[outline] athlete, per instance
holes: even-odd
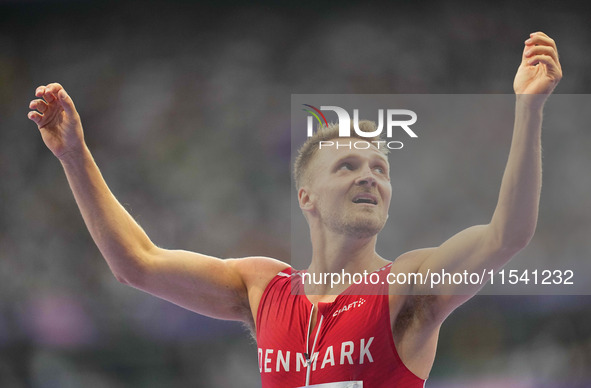
[[[499,269],[530,241],[536,227],[541,183],[541,127],[543,105],[563,75],[554,41],[541,31],[528,36],[514,83],[516,110],[513,137],[496,207],[489,224],[473,226],[454,235],[440,246],[407,252],[391,262],[379,256],[375,249],[377,236],[386,222],[391,196],[388,159],[379,149],[318,151],[313,141],[331,138],[329,129],[314,137],[302,147],[294,169],[299,203],[309,225],[313,251],[311,263],[307,271],[296,271],[283,262],[265,256],[225,260],[193,252],[163,249],[155,245],[110,192],[84,140],[82,124],[71,97],[58,83],[37,87],[28,117],[37,124],[45,144],[60,161],[87,227],[115,277],[120,281],[201,314],[220,319],[244,321],[257,335],[259,364],[263,387],[423,387],[433,364],[441,324],[452,311],[476,293],[482,286],[464,285],[462,289],[447,288],[445,293],[423,296],[430,292],[419,285],[382,285],[389,273],[425,273],[443,270],[480,272],[484,269]],[[365,271],[375,274],[382,282],[375,286],[344,283],[333,287],[301,282],[305,274],[341,273],[356,274]]]

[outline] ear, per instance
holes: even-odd
[[[314,205],[309,191],[307,187],[303,187],[298,190],[298,200],[300,208],[303,211],[310,211],[314,209]]]

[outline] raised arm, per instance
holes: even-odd
[[[85,143],[81,121],[71,98],[58,83],[37,87],[36,99],[31,102],[28,117],[37,124],[45,144],[60,161],[64,169],[70,186],[87,227],[92,237],[116,278],[121,282],[143,290],[196,312],[221,319],[239,320],[252,323],[251,304],[260,289],[277,268],[286,267],[283,263],[268,258],[256,258],[223,260],[209,256],[186,251],[161,249],[154,244],[110,191]]]
[[[446,272],[476,272],[480,274],[484,270],[498,270],[510,260],[514,255],[528,244],[534,233],[537,221],[541,184],[541,136],[542,110],[546,100],[562,77],[562,73],[554,41],[542,32],[535,32],[526,40],[521,62],[514,81],[514,88],[516,95],[516,109],[513,136],[508,159],[502,181],[496,208],[489,224],[470,227],[455,235],[438,247],[416,252],[420,262],[419,272],[423,273],[440,271],[444,268]],[[446,287],[441,289],[450,294],[460,292],[464,295],[442,296],[435,299],[435,316],[444,319],[453,309],[476,293],[482,286],[463,285],[459,287]],[[424,293],[428,293],[429,289],[420,289]]]

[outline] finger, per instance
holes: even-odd
[[[29,107],[30,109],[40,111],[38,112],[43,113],[47,110],[48,106],[48,105],[44,100],[38,99],[34,100],[32,100],[29,105]]]
[[[531,66],[534,66],[540,63],[541,63],[547,66],[549,71],[553,72],[558,69],[555,62],[552,57],[545,55],[537,55],[532,57],[528,60],[527,64]]]
[[[555,49],[557,49],[556,44],[554,40],[548,36],[540,32],[536,32],[531,34],[529,39],[526,40],[526,45],[541,45],[550,46],[554,48]]]
[[[536,55],[546,55],[552,57],[557,63],[558,61],[558,57],[555,49],[551,47],[547,46],[534,46],[526,49],[524,53],[524,58],[528,58],[532,57]]]
[[[66,114],[71,115],[69,116],[77,114],[77,112],[73,101],[64,89],[63,88],[58,92],[58,97],[60,104],[64,110]]]
[[[530,32],[530,36],[535,36],[533,35],[539,36],[550,37],[547,34],[541,31],[536,31],[531,33]]]
[[[28,113],[28,118],[33,121],[37,124],[39,124],[42,119],[42,115],[37,112],[33,111],[32,111]]]
[[[51,83],[47,85],[46,89],[50,92],[56,96],[57,96],[58,92],[63,89],[62,85],[58,83]]]
[[[44,91],[42,96],[44,100],[48,103],[54,102],[56,98],[54,94],[46,87]]]
[[[42,97],[45,91],[45,86],[40,86],[36,89],[35,94],[35,96],[38,97]]]
[[[48,103],[57,100],[57,95],[59,91],[63,89],[62,85],[58,83],[49,83],[45,88],[44,98]]]

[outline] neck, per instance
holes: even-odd
[[[313,252],[312,261],[309,270],[328,272],[340,272],[343,270],[346,272],[355,272],[360,269],[367,269],[370,263],[379,257],[375,250],[376,236],[363,239],[354,238],[347,236],[331,234],[331,235],[313,242]]]
[[[329,280],[332,273],[338,274],[347,273],[352,275],[356,273],[363,274],[365,270],[369,273],[384,266],[388,261],[380,257],[375,250],[377,235],[366,238],[356,238],[330,232],[322,231],[325,233],[317,233],[312,235],[312,241],[313,251],[312,260],[308,272],[311,274],[316,274],[319,278],[325,274],[329,274]],[[327,285],[324,283],[307,289],[306,292],[312,294],[338,294],[351,284],[347,283],[340,283],[331,287],[330,280]]]

